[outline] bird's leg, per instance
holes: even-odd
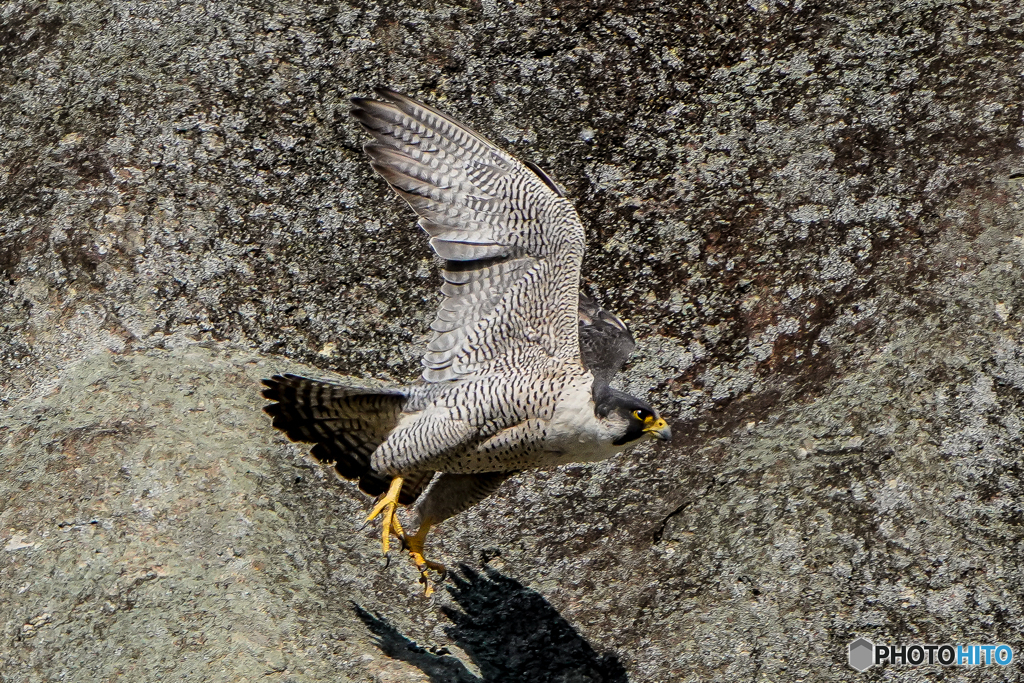
[[[423,518],[418,529],[414,535],[403,537],[403,542],[417,568],[421,574],[420,583],[424,584],[425,595],[429,596],[434,592],[428,576],[428,569],[440,572],[442,581],[447,572],[446,567],[442,564],[425,559],[423,553],[425,538],[432,525],[431,520]]]
[[[398,499],[402,489],[403,477],[395,477],[392,481],[388,491],[377,503],[365,522],[369,522],[383,513],[382,550],[383,554],[387,555],[390,545],[389,540],[392,532],[400,539],[404,538],[404,533],[396,514]]]

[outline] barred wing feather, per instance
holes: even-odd
[[[523,164],[464,125],[442,113],[395,92],[377,88],[379,100],[354,98],[353,116],[375,140],[363,146],[374,168],[420,217],[419,225],[429,235],[432,248],[445,261],[443,301],[431,328],[436,332],[423,359],[423,379],[433,382],[475,377],[521,369],[525,365],[580,363],[578,332],[579,273],[584,249],[584,231],[575,210],[541,169]]]

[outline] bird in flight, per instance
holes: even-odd
[[[486,498],[509,476],[529,468],[603,460],[646,439],[670,440],[671,429],[654,407],[609,385],[634,349],[634,340],[625,323],[580,292],[580,270],[585,248],[584,229],[575,209],[555,182],[535,164],[521,162],[452,117],[392,90],[377,88],[377,99],[353,98],[352,116],[373,139],[363,147],[371,166],[416,213],[434,251],[443,261],[443,300],[431,326],[434,333],[422,361],[422,376],[407,386],[381,389],[359,387],[283,373],[264,380],[267,413],[290,440],[314,443],[310,454],[379,499],[366,522],[382,517],[382,551],[387,555],[392,535],[399,538],[419,570],[426,593],[433,591],[428,571],[444,572],[444,566],[423,556],[428,530]],[[411,504],[416,532],[406,532],[396,510]]]

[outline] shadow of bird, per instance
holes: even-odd
[[[353,603],[354,611],[376,637],[376,644],[386,656],[409,663],[424,672],[433,683],[509,683],[530,682],[628,683],[626,672],[615,654],[599,655],[579,633],[538,593],[489,567],[481,573],[465,565],[460,565],[461,575],[453,572],[445,587],[454,604],[442,606],[441,611],[453,624],[445,629],[446,633],[472,660],[480,672],[478,677],[459,659],[443,650],[429,651],[405,636],[382,617],[374,614]]]

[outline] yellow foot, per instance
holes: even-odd
[[[439,573],[441,582],[445,578],[447,571],[446,567],[442,564],[425,559],[423,553],[424,541],[431,524],[424,519],[421,524],[419,529],[415,535],[403,537],[403,542],[417,568],[421,572],[420,582],[424,587],[424,594],[428,597],[433,593],[434,589],[428,574],[429,569]]]
[[[382,550],[384,555],[388,555],[390,544],[390,536],[393,532],[399,539],[404,539],[403,530],[396,514],[397,507],[403,481],[402,477],[395,477],[392,481],[388,492],[378,502],[365,522],[368,523],[383,513]]]

